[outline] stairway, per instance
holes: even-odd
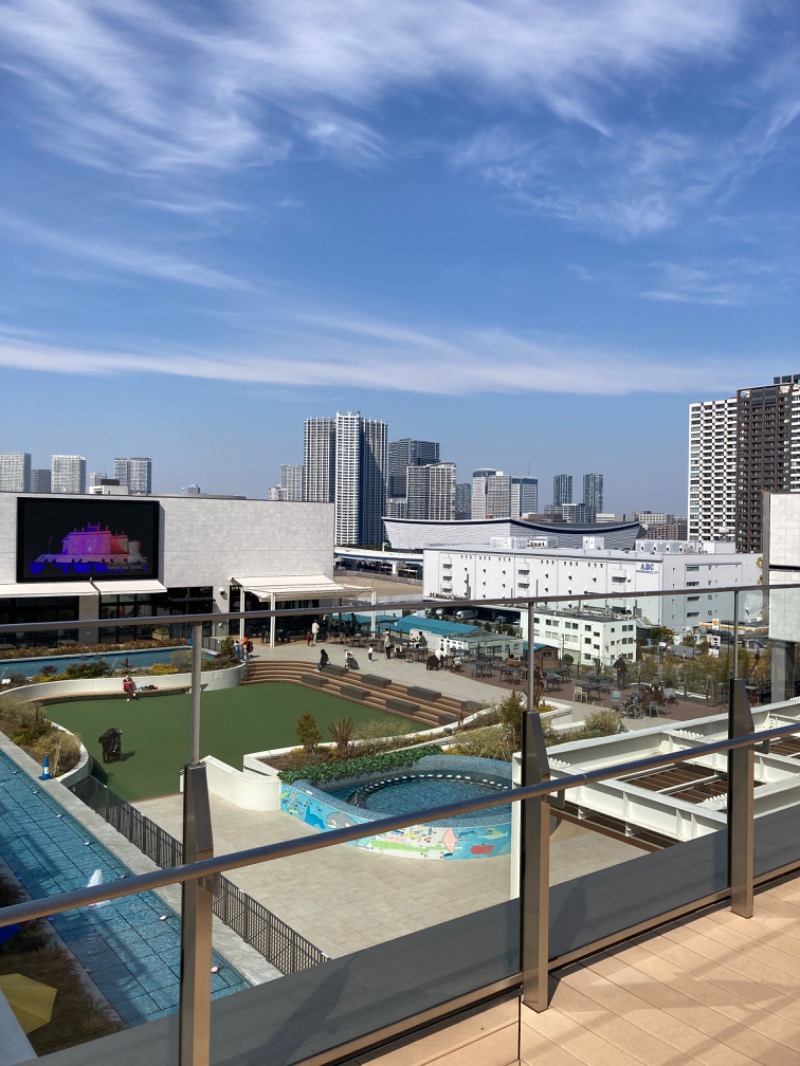
[[[315,672],[314,663],[282,661],[251,661],[244,685],[282,681],[317,688],[343,699],[362,704],[409,720],[423,730],[461,722],[465,716],[479,709],[480,705],[416,686],[407,685],[365,672],[345,672],[342,667],[331,664],[321,673]]]

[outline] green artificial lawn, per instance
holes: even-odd
[[[178,792],[179,774],[189,757],[191,703],[189,694],[152,697],[144,695],[128,704],[123,697],[51,704],[46,712],[52,720],[78,734],[95,760],[96,775],[121,797],[133,801]],[[244,754],[298,745],[295,722],[306,709],[314,716],[324,740],[329,740],[328,725],[336,719],[349,718],[356,724],[369,720],[397,719],[378,710],[291,683],[271,682],[203,693],[201,704],[201,756],[212,755],[241,771]],[[103,765],[102,750],[97,738],[110,726],[122,730],[122,760]]]

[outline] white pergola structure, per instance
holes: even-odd
[[[318,599],[322,607],[322,601],[338,601],[336,605],[341,605],[343,600],[369,596],[371,605],[377,604],[377,592],[374,588],[341,584],[323,575],[233,577],[232,583],[241,587],[244,592],[249,592],[262,602],[269,604],[269,609],[274,611],[278,603],[306,599]],[[270,618],[270,632],[269,647],[275,647],[276,619],[274,615]],[[244,638],[244,616],[240,620],[240,639]],[[375,633],[374,613],[371,629]]]

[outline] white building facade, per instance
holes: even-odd
[[[0,453],[0,492],[25,492],[30,491],[31,473],[31,453]]]
[[[634,551],[606,550],[601,537],[584,538],[584,548],[526,547],[527,540],[515,537],[497,538],[481,548],[429,548],[424,551],[424,595],[458,599],[514,599],[520,597],[572,597],[575,605],[586,596],[607,596],[624,593],[643,622],[687,633],[712,619],[732,616],[733,596],[714,591],[725,587],[757,584],[759,572],[756,555],[737,554],[729,544],[705,544],[703,552],[688,542],[637,541]],[[650,595],[675,590],[687,590],[687,594],[673,597]]]
[[[51,493],[63,494],[85,493],[87,485],[87,464],[86,457],[78,455],[52,455],[52,476]]]
[[[736,493],[737,401],[735,397],[726,399],[690,404],[688,495],[688,539],[694,541],[735,540],[736,522]]]

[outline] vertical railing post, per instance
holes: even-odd
[[[535,603],[528,603],[528,640],[527,663],[527,709],[532,711],[535,691],[535,680],[534,676],[535,670],[534,635],[535,615]]]
[[[728,756],[728,872],[731,897],[731,910],[737,915],[748,918],[753,916],[754,876],[754,749],[750,746],[729,751]],[[754,734],[755,728],[744,680],[735,678],[730,681],[729,694],[729,738]]]
[[[522,801],[522,825],[520,857],[520,949],[523,984],[523,1003],[538,1013],[548,1008],[549,938],[549,843],[550,813],[549,796],[545,795]],[[526,786],[547,782],[551,779],[540,714],[530,709],[523,714],[522,745],[522,785]]]
[[[210,1066],[210,1017],[212,944],[212,926],[214,891],[213,879],[203,878],[184,882],[182,888],[180,1008],[179,1031],[179,1066]],[[184,779],[183,856],[186,864],[213,857],[213,837],[205,763],[185,766]]]
[[[200,762],[200,737],[201,703],[202,651],[202,625],[197,624],[192,626],[192,659],[191,682],[191,715],[189,763],[194,764]]]
[[[735,590],[733,596],[734,600],[733,629],[733,649],[732,678],[739,678],[739,591]]]

